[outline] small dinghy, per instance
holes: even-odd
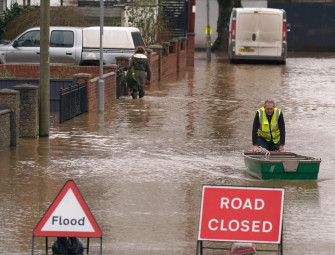
[[[245,165],[246,165],[248,173],[253,176],[263,180],[277,179],[286,180],[317,180],[318,176],[321,159],[317,159],[309,156],[304,156],[290,152],[280,152],[270,151],[260,152],[244,151],[243,153]]]

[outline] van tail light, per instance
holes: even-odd
[[[232,25],[231,36],[232,39],[235,39],[236,33],[236,21],[233,21]]]
[[[283,30],[282,39],[285,40],[287,39],[287,26],[285,21],[283,24]]]

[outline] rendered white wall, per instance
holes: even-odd
[[[241,0],[241,4],[242,6],[247,8],[250,7],[254,7],[267,8],[267,0]]]
[[[195,26],[195,48],[201,49],[202,48],[206,48],[206,40],[207,34],[206,36],[205,31],[207,24],[207,0],[196,0]],[[217,24],[219,9],[217,0],[208,0],[209,2],[209,8],[210,12],[209,18],[210,18],[209,22],[212,27],[211,42],[213,44],[217,37]]]

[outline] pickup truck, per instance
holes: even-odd
[[[60,27],[50,27],[50,45],[49,49],[50,63],[55,64],[82,65],[99,65],[100,59],[100,27]],[[40,27],[35,27],[27,30],[18,36],[12,41],[7,44],[0,44],[0,64],[40,64]],[[146,46],[138,28],[130,27],[104,27],[103,32],[103,64],[112,64],[116,63],[116,57],[121,56],[130,57],[137,46]]]

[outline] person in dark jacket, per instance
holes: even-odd
[[[135,72],[135,78],[137,82],[137,87],[133,88],[131,94],[134,99],[138,98],[137,97],[137,90],[139,93],[139,98],[143,97],[145,93],[144,91],[145,79],[146,77],[149,81],[151,78],[151,74],[150,65],[147,57],[145,53],[146,53],[144,47],[140,46],[138,47],[137,47],[130,61],[129,65],[129,69],[133,66],[134,66]]]
[[[276,108],[273,100],[266,100],[263,107],[257,110],[256,113],[253,124],[252,137],[253,151],[256,151],[259,146],[264,148],[269,151],[277,151],[284,152],[285,138],[285,124],[283,114],[280,109]]]

